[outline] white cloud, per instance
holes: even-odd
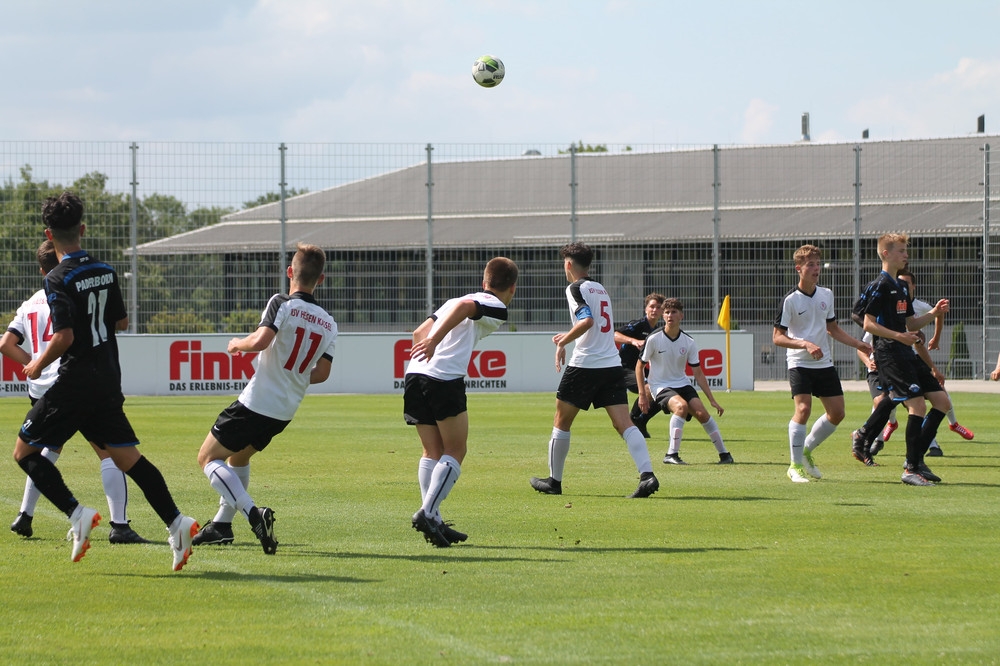
[[[776,114],[779,110],[777,106],[768,103],[760,99],[752,99],[744,112],[744,121],[740,141],[748,143],[758,143],[766,140],[774,124]]]

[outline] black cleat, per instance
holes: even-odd
[[[934,483],[940,483],[942,479],[932,472],[926,464],[922,462],[922,463],[912,470],[927,480]]]
[[[443,548],[451,546],[451,541],[449,541],[440,529],[442,525],[427,516],[422,509],[412,516],[412,527],[423,534],[426,541],[436,547]]]
[[[150,541],[142,537],[133,530],[128,523],[118,523],[110,522],[111,528],[109,535],[109,542],[112,544],[140,544],[151,543]]]
[[[32,521],[33,517],[24,512],[19,512],[15,520],[10,527],[11,531],[25,538],[30,538],[33,534]]]
[[[278,543],[274,536],[274,526],[275,518],[273,510],[267,507],[255,507],[257,520],[250,522],[255,535],[259,540],[266,555],[272,555],[276,553]],[[251,516],[255,515],[251,512]]]
[[[852,443],[852,454],[857,460],[866,466],[879,466],[872,457],[862,438],[861,438],[856,430],[851,433]]]
[[[943,450],[939,447],[930,447],[925,454],[926,457],[943,457]]]
[[[730,452],[724,453],[719,453],[719,462],[716,464],[734,464],[735,462]]]
[[[647,439],[652,438],[646,427],[645,422],[632,419],[632,423],[638,428],[643,437]]]
[[[468,535],[452,528],[450,524],[446,523],[439,523],[438,527],[440,531],[449,542],[453,544],[456,543],[464,542],[468,539]]]
[[[234,542],[234,536],[231,523],[226,523],[210,521],[192,538],[192,546],[203,545],[230,544]]]
[[[926,479],[915,471],[904,469],[901,479],[904,484],[915,486],[933,486],[934,483]]]
[[[870,457],[874,458],[884,447],[885,443],[884,440],[876,439],[871,445],[869,451]]]
[[[628,497],[631,498],[645,498],[650,496],[659,490],[659,483],[657,478],[653,474],[649,474],[649,476],[641,480],[635,492]]]
[[[533,488],[537,491],[544,494],[558,495],[562,495],[561,481],[556,480],[550,476],[542,479],[533,476],[530,482]]]
[[[681,459],[678,453],[667,453],[663,460],[663,464],[683,465],[687,465],[687,463]]]

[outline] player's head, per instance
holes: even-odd
[[[794,266],[799,267],[803,266],[812,259],[818,261],[822,258],[822,254],[820,248],[814,245],[806,244],[798,248],[793,255]]]
[[[679,298],[666,298],[663,303],[663,316],[665,325],[668,330],[678,327],[683,319],[683,304]]]
[[[58,258],[53,244],[51,240],[46,239],[38,248],[36,252],[36,258],[43,274],[46,274],[58,265]]]
[[[880,261],[886,261],[889,255],[895,252],[903,251],[904,253],[909,243],[909,238],[907,234],[903,233],[886,233],[879,237],[877,243],[877,249]],[[904,267],[906,263],[906,257],[902,257]]]
[[[514,261],[506,257],[495,257],[488,262],[484,270],[483,279],[483,284],[486,289],[495,292],[506,292],[516,285],[518,274],[518,266]]]
[[[296,251],[292,259],[290,278],[301,286],[307,288],[314,288],[320,281],[322,277],[326,259],[324,251],[319,246],[301,243],[297,243]]]
[[[907,282],[909,295],[912,300],[915,286],[915,278],[912,272],[907,268],[903,268],[897,272],[898,279]]]
[[[653,303],[662,308],[665,299],[664,295],[656,292],[652,292],[645,297],[644,302],[645,307],[649,307],[651,303]]]
[[[581,242],[574,242],[563,246],[560,250],[560,255],[564,260],[567,259],[571,260],[575,266],[583,270],[588,270],[592,262],[594,254],[592,249],[587,245]]]
[[[661,318],[665,296],[656,292],[652,292],[645,297],[644,302],[644,313],[648,321],[655,323]]]
[[[679,312],[683,312],[683,304],[681,300],[677,298],[668,298],[663,301],[663,308],[664,312],[670,310],[674,310]]]
[[[81,224],[83,212],[83,205],[78,196],[68,191],[63,191],[59,196],[47,198],[42,207],[42,219],[47,229],[51,232],[52,238],[55,242],[63,244],[71,244],[78,241],[82,231]]]

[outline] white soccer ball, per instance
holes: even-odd
[[[500,59],[490,55],[483,55],[474,62],[472,69],[472,75],[477,84],[488,88],[498,86],[502,81],[505,74],[505,67]]]

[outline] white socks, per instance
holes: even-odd
[[[228,504],[224,497],[220,497],[219,509],[212,521],[218,523],[231,523],[235,515],[236,511],[235,506]],[[244,490],[248,490],[250,479],[250,465],[240,467],[232,466],[227,464],[228,468],[240,481]]]
[[[816,420],[804,443],[805,449],[811,452],[833,433],[837,429],[837,425],[831,424],[825,413]]]
[[[424,495],[422,507],[425,515],[429,517],[434,517],[438,515],[441,502],[446,498],[460,476],[461,470],[461,465],[453,456],[443,455],[436,463],[431,474],[428,487]]]
[[[239,468],[231,468],[222,461],[214,460],[208,463],[203,470],[211,485],[219,494],[224,502],[247,516],[255,506],[254,502],[245,489],[242,481],[234,470]],[[231,517],[229,521],[218,521],[221,522],[231,522]]]
[[[111,457],[101,461],[100,467],[102,482],[111,516],[110,521],[114,523],[127,524],[127,493],[126,476],[115,464]]]
[[[549,466],[550,476],[557,481],[561,481],[563,477],[565,463],[570,447],[570,433],[553,427],[551,438],[549,442]],[[643,439],[643,447],[645,443]]]
[[[628,450],[636,465],[637,469],[640,473],[652,473],[652,465],[649,454],[646,440],[637,427],[633,425],[626,429],[622,436],[626,443]]]
[[[790,421],[788,425],[788,429],[791,459],[792,464],[799,465],[803,465],[803,450],[806,437],[806,429],[805,425]]]

